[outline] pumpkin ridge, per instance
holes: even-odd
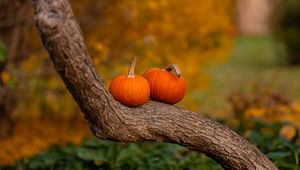
[[[133,103],[133,91],[136,89],[132,89],[133,85],[132,87],[133,81],[136,81],[133,79],[131,80],[129,80],[129,90],[130,88],[129,92],[130,90],[129,101],[131,104],[132,102],[134,106],[136,103]],[[137,76],[136,78],[138,78]]]
[[[118,88],[114,90],[123,90],[122,86],[123,85],[121,84],[126,80],[122,78],[124,77],[120,76],[120,78],[119,78],[121,82],[121,83],[118,83]],[[122,100],[123,98],[121,97],[125,94],[120,95],[122,94],[118,93],[117,92],[118,98],[118,100]]]
[[[178,94],[178,90],[181,90],[177,87],[179,87],[178,84],[175,84],[174,86],[174,90],[173,94],[177,94]],[[172,96],[173,100],[172,98],[172,104],[174,101],[174,104],[177,100],[176,97],[177,99],[177,95],[176,96]],[[176,99],[176,100],[175,101],[175,99]]]
[[[172,77],[168,76],[168,82],[167,87],[171,87],[169,86],[173,84],[169,82],[171,82],[170,78]],[[167,90],[167,92],[165,96],[168,98],[169,98],[169,96],[170,90]]]
[[[153,85],[150,93],[154,92],[153,93],[153,94],[151,95],[156,96],[155,90],[154,90],[156,86],[156,82],[155,81],[159,73],[159,71],[155,71],[157,72],[154,72],[154,74],[152,82]]]
[[[169,80],[169,76],[167,72],[163,70],[159,80],[159,82],[163,82],[159,89],[159,99],[163,101],[167,98],[168,98],[165,94],[166,91],[168,91],[168,87],[169,88],[165,82]]]
[[[121,95],[122,93],[121,97],[121,100],[126,102],[127,104],[127,100],[125,96],[126,96],[127,88],[127,80],[126,82],[127,78],[126,77],[122,83],[123,85],[120,86],[123,87],[117,90],[121,90]]]

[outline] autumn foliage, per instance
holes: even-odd
[[[0,164],[12,164],[17,160],[26,158],[45,150],[48,149],[49,146],[57,144],[64,145],[71,143],[76,144],[80,144],[83,138],[91,135],[91,134],[86,123],[82,117],[73,117],[72,119],[66,120],[67,119],[57,117],[47,118],[20,118],[15,121],[15,125],[12,134],[8,137],[0,139],[1,148],[0,153]]]
[[[300,117],[300,102],[291,100],[288,96],[280,92],[265,87],[261,84],[257,83],[252,86],[251,92],[235,91],[231,93],[228,99],[230,104],[231,104],[234,115],[233,117],[237,118],[238,124],[241,124],[241,122],[246,121],[260,120],[269,123],[273,123],[280,122],[284,124],[280,132],[283,137],[289,140],[294,139],[299,141]],[[246,127],[246,129],[251,129],[251,127]]]
[[[187,84],[187,96],[182,104],[192,107],[196,107],[196,103],[190,95],[195,88],[203,88],[207,86],[209,82],[209,78],[202,70],[203,66],[213,63],[219,63],[225,61],[229,55],[232,48],[232,39],[233,21],[232,17],[233,0],[212,1],[208,0],[200,1],[195,0],[187,1],[168,1],[164,0],[160,1],[93,1],[89,0],[87,1],[77,1],[73,3],[76,16],[79,20],[84,33],[85,39],[95,65],[101,75],[107,84],[115,76],[122,73],[126,73],[128,69],[128,64],[133,56],[138,56],[139,62],[136,68],[136,73],[141,74],[150,67],[158,67],[162,68],[169,64],[174,63],[178,64],[187,82],[194,82]],[[32,50],[26,59],[21,63],[20,70],[18,71],[19,77],[17,90],[21,101],[18,106],[17,114],[28,114],[29,111],[31,115],[50,114],[62,114],[67,117],[78,111],[78,109],[65,88],[62,82],[57,75],[46,53],[39,50]],[[42,49],[40,41],[34,27],[31,33],[34,38],[30,41],[32,49]]]
[[[234,24],[233,23],[234,0],[199,0],[182,1],[178,0],[144,1],[135,0],[129,1],[106,0],[100,1],[86,0],[88,1],[74,1],[73,6],[76,17],[79,21],[84,33],[85,40],[95,66],[104,80],[108,84],[113,77],[119,74],[127,72],[129,63],[132,56],[138,56],[139,62],[136,68],[136,73],[141,74],[146,70],[153,67],[164,68],[167,64],[177,63],[187,83],[187,95],[181,104],[194,109],[197,104],[190,95],[194,89],[207,87],[210,78],[203,72],[203,66],[212,65],[226,61],[232,49]],[[71,137],[67,139],[58,136],[57,139],[41,140],[46,138],[45,133],[50,135],[55,132],[50,125],[45,128],[41,128],[46,124],[38,123],[38,117],[51,115],[69,119],[80,111],[57,74],[42,44],[33,22],[29,24],[26,34],[29,38],[24,40],[26,54],[12,72],[5,71],[0,74],[4,84],[8,84],[16,93],[18,97],[15,109],[11,114],[13,118],[20,117],[36,120],[27,128],[42,129],[40,133],[24,128],[21,123],[15,128],[25,132],[15,134],[21,136],[13,136],[5,141],[5,146],[12,149],[16,145],[23,145],[20,139],[29,134],[42,137],[32,141],[37,148],[26,148],[10,158],[4,156],[0,159],[6,163],[38,152],[57,142],[65,142],[78,143],[79,139]],[[64,134],[68,134],[71,127],[66,125]]]

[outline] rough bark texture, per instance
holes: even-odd
[[[98,75],[93,65],[86,48],[79,26],[74,18],[69,2],[66,0],[34,0],[36,24],[43,42],[49,53],[57,71],[84,114],[87,121],[93,134],[99,138],[115,141],[131,142],[150,141],[162,141],[174,143],[194,149],[205,154],[219,162],[226,169],[277,169],[270,160],[269,160],[253,145],[228,128],[211,120],[204,116],[172,105],[151,101],[137,108],[129,108],[115,101],[107,90],[103,81]]]

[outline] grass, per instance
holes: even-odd
[[[227,112],[229,112],[229,106],[226,99],[230,92],[237,89],[248,90],[256,83],[258,83],[268,89],[270,88],[281,93],[289,96],[295,100],[299,100],[300,96],[300,67],[290,67],[285,65],[284,56],[281,49],[282,49],[279,44],[275,42],[273,38],[269,36],[265,36],[261,37],[240,37],[236,38],[233,52],[228,62],[213,68],[206,68],[206,72],[212,77],[212,84],[206,89],[198,93],[199,99],[199,110],[208,113],[212,113],[212,115]]]

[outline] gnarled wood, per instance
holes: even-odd
[[[107,90],[102,80],[98,75],[93,65],[86,48],[79,26],[74,18],[69,2],[66,0],[34,0],[35,14],[35,21],[43,42],[49,53],[57,71],[84,114],[87,121],[94,135],[101,139],[128,142],[153,141],[162,141],[174,143],[194,149],[205,154],[219,162],[225,169],[277,169],[259,150],[237,134],[228,128],[211,120],[204,116],[172,105],[151,101],[137,108],[130,108],[123,105],[114,100]]]

